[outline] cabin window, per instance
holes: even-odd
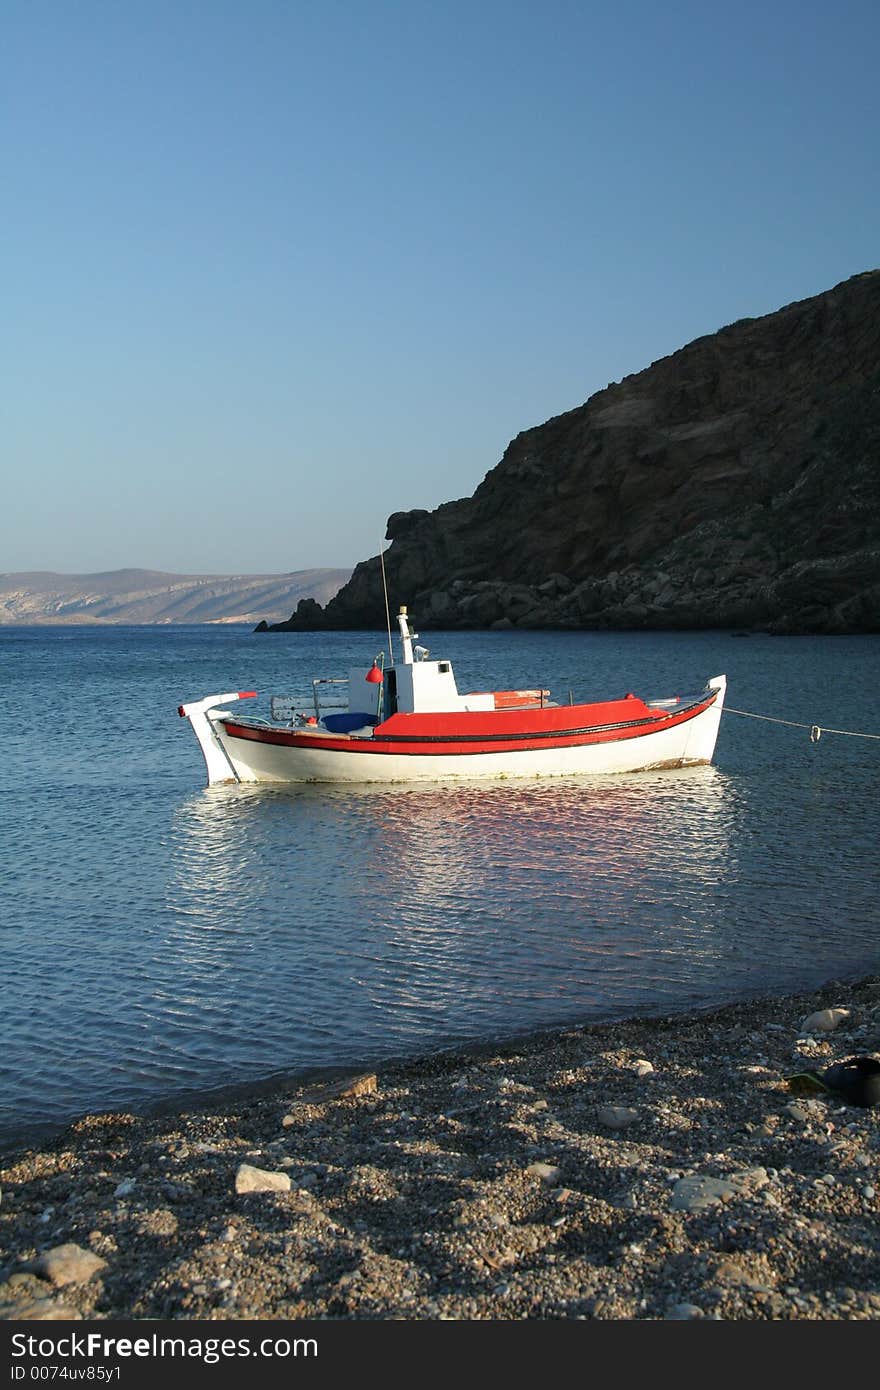
[[[450,662],[441,662],[437,664],[439,673],[448,673],[450,670]]]

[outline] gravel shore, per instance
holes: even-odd
[[[785,1076],[880,1050],[880,981],[872,979],[782,999],[760,999],[697,1015],[599,1024],[381,1070],[348,1087],[290,1088],[161,1117],[87,1116],[42,1150],[18,1154],[0,1173],[0,1316],[9,1319],[738,1319],[875,1319],[880,1317],[880,1240],[877,1187],[880,1158],[880,1106],[862,1109],[830,1095],[793,1095]]]

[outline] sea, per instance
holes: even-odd
[[[0,762],[0,1147],[47,1137],[79,1115],[110,1110],[147,1111],[281,1078],[306,1079],[604,1020],[697,1012],[736,1000],[780,994],[880,972],[880,637],[751,636],[738,633],[424,632],[432,656],[452,659],[460,690],[546,686],[558,701],[687,694],[722,672],[729,677],[728,700],[712,767],[611,777],[333,788],[329,786],[205,788],[201,752],[177,704],[234,688],[260,691],[246,711],[269,717],[269,696],[280,693],[309,708],[313,677],[342,675],[388,648],[384,633],[254,634],[248,627],[224,626],[0,627],[0,662],[11,711]]]

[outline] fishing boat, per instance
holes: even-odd
[[[205,757],[208,785],[227,782],[260,783],[328,782],[333,783],[399,782],[481,777],[526,777],[635,772],[711,763],[726,691],[726,677],[716,676],[694,695],[647,700],[632,693],[600,702],[559,704],[542,688],[459,694],[450,660],[432,660],[411,627],[406,607],[397,615],[402,659],[386,666],[383,653],[369,667],[350,670],[347,678],[313,679],[313,710],[303,712],[289,697],[271,697],[269,718],[250,718],[222,706],[257,696],[253,690],[214,695],[178,706],[178,713],[190,721]],[[348,698],[331,704],[328,699],[345,689]]]

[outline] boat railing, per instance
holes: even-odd
[[[302,712],[304,704],[307,704],[307,697],[292,695],[272,695],[270,705],[271,718],[273,722],[288,725],[294,725],[309,722],[306,714]],[[312,680],[313,694],[314,719],[320,721],[324,712],[348,710],[348,701],[337,702],[322,699],[318,687],[326,685],[349,685],[347,678],[321,678]]]
[[[341,703],[328,700],[322,700],[319,690],[319,686],[332,685],[340,685],[349,686],[349,678],[316,678],[312,680],[313,690],[313,698],[315,717],[320,721],[324,712],[336,710],[347,710],[349,706],[347,699]]]

